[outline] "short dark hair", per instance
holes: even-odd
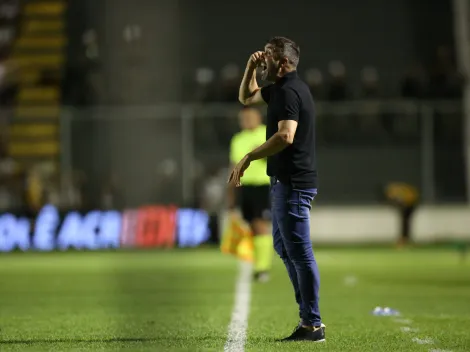
[[[300,51],[300,47],[293,41],[285,37],[275,36],[268,40],[267,44],[269,44],[273,46],[275,50],[275,55],[287,58],[289,62],[292,66],[297,67],[299,61]]]

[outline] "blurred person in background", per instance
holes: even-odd
[[[26,203],[27,207],[27,211],[30,216],[36,215],[40,210],[44,204],[45,197],[44,184],[44,180],[40,170],[37,165],[30,168],[27,172],[26,178],[25,193]]]
[[[88,85],[87,79],[88,69],[88,60],[84,57],[80,57],[75,64],[69,64],[65,69],[64,78],[62,85],[62,101],[66,104],[70,104],[78,106],[85,106],[90,105],[92,98],[91,99],[92,91]]]
[[[0,3],[0,19],[3,20],[13,20],[17,18],[20,12],[20,0],[1,0]]]
[[[50,202],[54,205],[60,207],[60,192],[58,175],[58,171],[54,163],[55,162],[43,162],[32,165],[27,171],[26,174],[25,198],[26,198],[27,211],[30,216],[34,216],[40,211],[42,207]]]
[[[360,88],[358,98],[362,100],[360,104],[359,116],[355,116],[352,120],[353,124],[360,128],[365,133],[360,136],[361,139],[367,136],[379,136],[378,132],[383,132],[383,126],[381,125],[380,114],[380,104],[377,100],[380,96],[380,84],[378,70],[372,66],[366,66],[361,71],[361,75]]]
[[[2,0],[0,3],[0,55],[1,59],[0,68],[0,105],[11,107],[14,104],[18,87],[18,67],[11,58],[14,43],[19,31],[18,29],[20,9],[20,0]]]
[[[215,89],[214,87],[215,73],[213,69],[209,68],[202,67],[197,69],[195,75],[196,89],[193,96],[192,101],[197,102],[212,102],[216,101]]]
[[[222,102],[232,103],[237,101],[239,85],[240,75],[240,68],[235,64],[231,63],[226,65],[221,69],[220,76],[219,96],[218,100]]]
[[[349,99],[349,95],[346,78],[346,69],[344,64],[340,61],[336,60],[337,61],[331,61],[328,66],[328,70],[330,75],[330,80],[328,86],[327,100],[331,101],[341,101]]]
[[[7,117],[3,116],[0,116],[0,174],[7,175],[12,175],[18,170],[18,166],[14,159],[8,155],[8,150],[7,134],[8,128],[8,124]]]
[[[194,119],[195,142],[200,150],[210,150],[215,148],[219,148],[223,145],[224,135],[220,136],[218,135],[219,125],[224,117],[212,115],[203,119]],[[205,103],[209,104],[214,103],[217,99],[217,95],[215,87],[215,72],[210,68],[201,67],[196,70],[195,75],[195,80],[196,86],[189,100],[194,103],[200,104]]]
[[[62,202],[61,185],[59,174],[57,171],[46,176],[44,182],[44,194],[43,205],[52,205],[56,207],[61,210],[64,210],[64,203]]]
[[[165,158],[158,158],[152,176],[153,181],[152,194],[154,194],[154,197],[158,197],[162,202],[169,202],[169,199],[172,199],[172,195],[174,194],[175,181],[179,179],[183,175],[179,172],[180,168],[180,164],[179,160],[171,157]],[[125,200],[125,195],[126,191],[122,192]]]
[[[218,92],[218,102],[229,103],[237,103],[240,75],[240,69],[238,65],[231,63],[224,66],[221,71]],[[214,126],[216,129],[216,134],[218,146],[220,148],[228,149],[233,133],[237,128],[237,123],[236,119],[232,118],[234,116],[221,116],[214,121]]]
[[[0,121],[0,213],[10,211],[19,211],[22,206],[22,178],[21,171],[17,163],[13,159],[8,156],[6,138],[4,132],[7,128],[6,123]]]
[[[19,87],[19,69],[13,60],[5,59],[0,61],[0,104],[5,107],[10,107],[14,105],[17,94]]]
[[[449,47],[445,46],[439,46],[437,50],[435,62],[431,70],[430,77],[430,97],[436,99],[445,99],[460,98],[462,93],[463,79],[462,75],[458,72],[452,56],[452,53]]]
[[[63,103],[84,106],[92,105],[105,96],[104,81],[105,81],[103,71],[101,65],[100,49],[97,32],[93,29],[89,29],[82,34],[82,49],[80,52],[79,57],[74,59],[71,63],[66,66],[65,71],[62,90],[63,92]]]
[[[226,173],[226,169],[222,169],[216,166],[212,166],[206,174],[201,169],[201,174],[196,189],[200,193],[198,194],[200,201],[198,207],[199,207],[207,212],[209,216],[209,229],[211,234],[208,242],[215,243],[219,242],[220,235],[219,230],[219,220],[220,210],[224,209],[225,203]]]
[[[105,181],[102,188],[101,193],[100,202],[102,210],[111,210],[122,209],[124,205],[123,197],[117,176],[115,173],[111,173],[111,174]]]
[[[332,102],[348,100],[350,97],[347,85],[345,65],[341,61],[335,60],[337,61],[331,61],[328,65],[329,78],[327,84],[325,100]],[[352,117],[343,115],[331,115],[326,119],[325,124],[332,135],[336,138],[342,140],[351,136],[350,132],[352,125],[358,123]]]
[[[254,247],[254,279],[260,282],[266,282],[269,278],[269,272],[271,268],[273,255],[273,242],[270,230],[270,180],[266,173],[267,164],[265,159],[261,159],[252,162],[250,166],[246,171],[241,179],[242,183],[241,187],[237,189],[231,184],[228,188],[228,201],[229,209],[233,210],[239,204],[243,218],[250,226],[252,231]],[[248,153],[255,148],[263,144],[266,140],[266,127],[262,122],[262,118],[261,114],[256,108],[246,107],[239,112],[239,120],[241,131],[234,135],[231,141],[230,150],[231,169]]]
[[[360,97],[364,99],[375,99],[380,98],[380,83],[378,71],[376,67],[370,66],[365,66],[361,71],[361,86]]]
[[[59,184],[60,184],[60,202],[62,209],[73,210],[80,210],[84,208],[83,185],[86,179],[86,177],[84,173],[80,171],[69,171],[62,173]]]
[[[0,47],[2,52],[9,51],[17,34],[18,30],[17,26],[19,21],[20,7],[20,0],[0,0]]]
[[[312,95],[315,98],[313,99],[322,100],[325,98],[325,90],[323,76],[322,72],[318,69],[314,68],[311,68],[305,71],[305,81],[309,87]]]
[[[14,201],[12,193],[8,183],[8,179],[5,175],[0,173],[0,214],[5,213],[11,211],[14,207]]]
[[[424,98],[427,94],[427,90],[428,84],[425,70],[422,64],[417,61],[410,66],[408,70],[405,74],[401,82],[401,97],[409,99],[420,99]]]
[[[399,210],[401,218],[401,232],[398,244],[399,247],[406,245],[410,242],[410,231],[412,215],[417,206],[419,198],[418,190],[413,186],[409,184],[401,182],[390,182],[385,189],[385,195],[387,200]]]

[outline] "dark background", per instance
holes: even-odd
[[[360,69],[367,64],[377,66],[384,84],[387,95],[397,94],[399,79],[413,62],[418,61],[428,65],[433,63],[437,45],[452,45],[453,38],[451,2],[446,0],[430,0],[425,3],[405,0],[360,0],[352,2],[347,0],[313,1],[302,1],[293,6],[289,3],[262,0],[254,2],[249,0],[233,1],[204,0],[197,2],[189,0],[137,0],[130,2],[126,0],[71,0],[69,13],[70,45],[69,65],[77,65],[83,54],[81,44],[83,31],[92,28],[96,29],[100,43],[102,69],[106,79],[107,94],[102,98],[102,103],[152,104],[157,102],[180,101],[188,82],[197,67],[206,66],[218,69],[230,61],[243,66],[252,52],[263,48],[265,41],[276,34],[290,37],[298,42],[301,48],[301,58],[300,71],[314,66],[324,70],[330,60],[342,60],[347,68],[349,78],[353,84],[358,81]],[[139,45],[122,45],[122,33],[124,26],[140,23],[144,31]],[[123,88],[131,81],[140,94],[136,97],[127,89],[123,95]]]
[[[436,63],[437,48],[444,45],[453,51],[453,21],[451,1],[363,0],[356,1],[334,0],[326,2],[301,1],[292,3],[265,1],[228,1],[120,0],[96,1],[72,0],[68,11],[70,41],[66,71],[64,115],[69,116],[70,167],[84,171],[88,176],[86,191],[91,203],[95,203],[104,179],[113,173],[120,181],[124,204],[136,205],[146,202],[157,202],[200,205],[199,192],[212,176],[219,175],[219,188],[225,176],[221,170],[227,167],[229,138],[238,130],[236,116],[238,107],[236,87],[225,101],[232,107],[216,113],[191,109],[191,122],[182,122],[182,103],[203,103],[207,106],[220,101],[207,95],[199,100],[195,74],[198,68],[205,67],[214,70],[213,93],[221,90],[219,70],[230,62],[236,64],[242,72],[249,56],[253,51],[262,49],[266,40],[275,34],[293,38],[301,46],[300,75],[310,68],[318,68],[328,82],[328,65],[333,60],[340,60],[346,68],[347,101],[361,99],[361,70],[367,66],[375,67],[379,75],[380,91],[373,99],[376,104],[350,105],[344,101],[327,102],[323,97],[316,97],[318,109],[318,154],[320,178],[319,203],[376,203],[382,201],[382,188],[386,183],[396,181],[408,182],[419,188],[425,202],[463,202],[465,198],[461,103],[459,95],[450,97],[452,103],[442,106],[441,101],[449,96],[427,96],[402,102],[401,88],[404,75],[416,64],[431,73]],[[99,54],[91,58],[86,56],[87,46],[83,44],[84,32],[94,31]],[[140,31],[139,40],[125,41],[125,30],[137,25]],[[173,162],[176,170],[165,177],[156,171]],[[79,97],[68,92],[80,91]],[[196,166],[202,169],[196,177]]]

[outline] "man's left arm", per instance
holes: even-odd
[[[293,143],[295,133],[297,128],[298,122],[294,120],[282,120],[278,122],[278,130],[275,134],[259,147],[248,153],[248,159],[252,161],[265,158],[276,154],[280,152],[286,148]]]
[[[247,155],[249,161],[252,161],[265,158],[276,154],[293,144],[296,131],[298,125],[300,105],[300,99],[294,91],[290,89],[282,89],[276,97],[276,110],[280,118],[278,122],[278,131],[263,144],[259,147],[255,149]]]

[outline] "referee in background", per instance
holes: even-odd
[[[233,169],[228,182],[236,187],[241,185],[241,177],[253,161],[268,157],[267,166],[267,173],[271,178],[272,219],[274,248],[283,261],[293,285],[301,319],[294,332],[282,341],[297,341],[302,340],[316,342],[325,341],[325,327],[322,323],[319,308],[319,287],[320,281],[318,268],[313,253],[310,235],[310,214],[311,204],[317,193],[317,175],[315,151],[315,115],[313,98],[307,85],[301,81],[297,74],[300,50],[296,43],[284,37],[274,37],[268,41],[263,51],[256,52],[249,59],[240,88],[239,101],[245,105],[268,103],[266,142],[245,155]],[[256,79],[256,67],[263,67],[262,79],[273,83],[260,89]]]
[[[260,159],[253,162],[249,170],[246,171],[241,179],[242,187],[236,190],[233,186],[228,186],[228,200],[230,209],[234,209],[237,205],[240,207],[244,220],[249,224],[253,234],[254,252],[254,279],[259,282],[265,282],[269,280],[269,273],[272,264],[273,250],[273,243],[270,231],[270,178],[266,175],[267,159]],[[266,139],[266,127],[262,122],[262,117],[259,110],[249,107],[245,107],[239,113],[239,123],[242,130],[233,136],[230,146],[230,160],[232,168],[248,153],[253,149],[263,144]]]

